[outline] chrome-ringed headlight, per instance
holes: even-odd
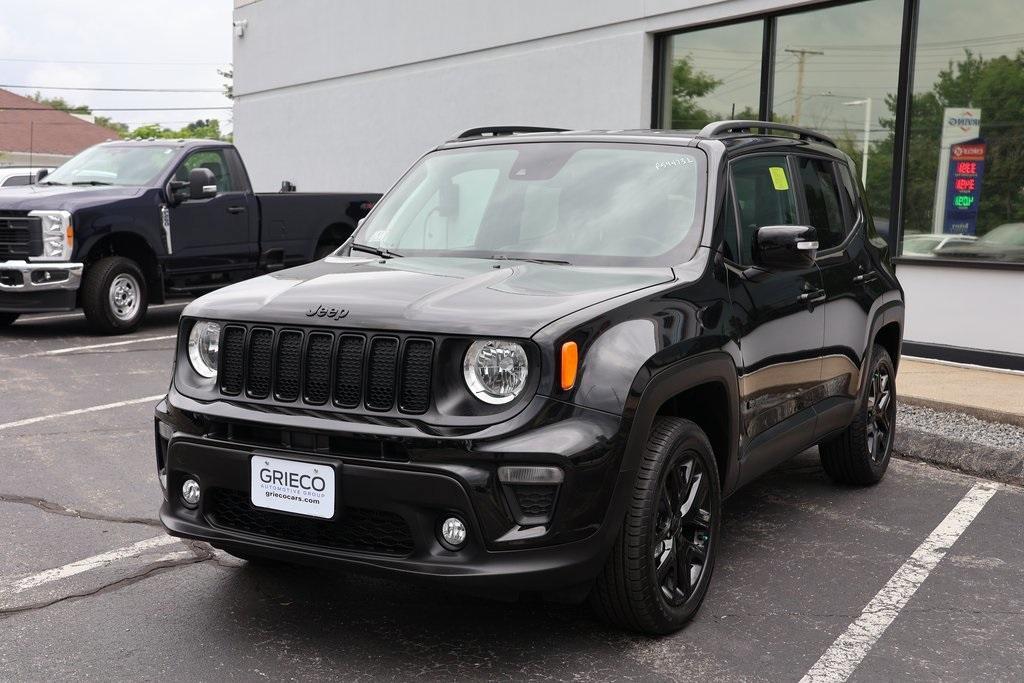
[[[202,320],[195,323],[190,332],[188,342],[188,355],[191,366],[196,373],[205,378],[214,378],[217,374],[221,325],[215,322]]]
[[[39,218],[41,223],[41,234],[43,245],[43,253],[31,260],[47,260],[66,261],[70,259],[73,248],[74,236],[70,212],[61,210],[35,210],[29,212],[28,216]]]
[[[468,388],[477,398],[487,403],[497,405],[509,403],[521,393],[526,384],[529,370],[529,365],[526,352],[522,345],[516,342],[501,340],[480,340],[472,343],[466,353],[463,362],[464,377]]]

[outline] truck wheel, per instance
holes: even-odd
[[[622,528],[591,595],[591,602],[600,616],[617,625],[651,635],[671,633],[683,627],[697,612],[707,592],[717,551],[721,511],[721,491],[714,455],[707,437],[697,425],[688,420],[663,417],[656,421],[649,436]]]
[[[337,244],[326,243],[318,246],[315,251],[314,260],[320,260],[325,258],[337,249],[341,244]]]
[[[20,313],[14,313],[0,312],[0,328],[6,327],[12,325],[19,317]]]
[[[87,319],[94,329],[105,334],[121,334],[131,332],[139,326],[148,308],[148,300],[145,277],[136,263],[124,257],[113,256],[101,258],[86,269],[81,290],[81,301]]]
[[[860,485],[875,484],[883,478],[890,460],[894,438],[896,422],[896,399],[895,370],[889,353],[881,346],[875,345],[872,350],[869,383],[864,402],[850,425],[837,436],[819,445],[821,463],[828,476],[837,483]]]

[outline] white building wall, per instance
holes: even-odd
[[[276,190],[284,179],[293,181],[300,190],[383,191],[420,155],[461,130],[482,125],[522,124],[577,128],[633,128],[651,125],[653,33],[804,3],[764,0],[518,0],[512,4],[473,0],[434,0],[430,2],[331,0],[237,0],[234,20],[245,22],[244,36],[235,38],[234,133],[258,191]]]

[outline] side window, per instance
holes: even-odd
[[[817,230],[820,249],[824,250],[842,244],[847,231],[839,191],[833,169],[833,162],[807,157],[798,157],[797,162],[807,207],[809,224]]]
[[[794,188],[787,164],[787,157],[780,155],[770,155],[741,158],[733,161],[731,167],[733,189],[739,220],[739,262],[752,265],[754,237],[758,228],[769,225],[797,225],[797,206]]]
[[[844,201],[847,213],[847,224],[852,230],[867,214],[857,183],[849,167],[845,164],[837,164]]]
[[[17,176],[13,176],[9,178],[2,183],[2,187],[21,186],[26,186],[31,184],[33,179],[32,175],[21,175]]]
[[[233,180],[229,165],[221,150],[201,150],[193,153],[186,158],[175,172],[175,180],[188,181],[189,173],[196,168],[206,168],[213,173],[219,192],[240,191]]]

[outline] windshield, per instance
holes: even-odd
[[[66,162],[46,177],[42,184],[79,185],[109,185],[144,186],[155,180],[173,156],[174,148],[167,146],[133,146],[99,145],[85,150]]]
[[[698,242],[705,189],[704,154],[692,148],[637,144],[556,142],[491,145],[441,151],[426,155],[383,199],[357,234],[354,242],[406,256],[417,255],[543,259],[583,265],[673,265],[689,259]]]

